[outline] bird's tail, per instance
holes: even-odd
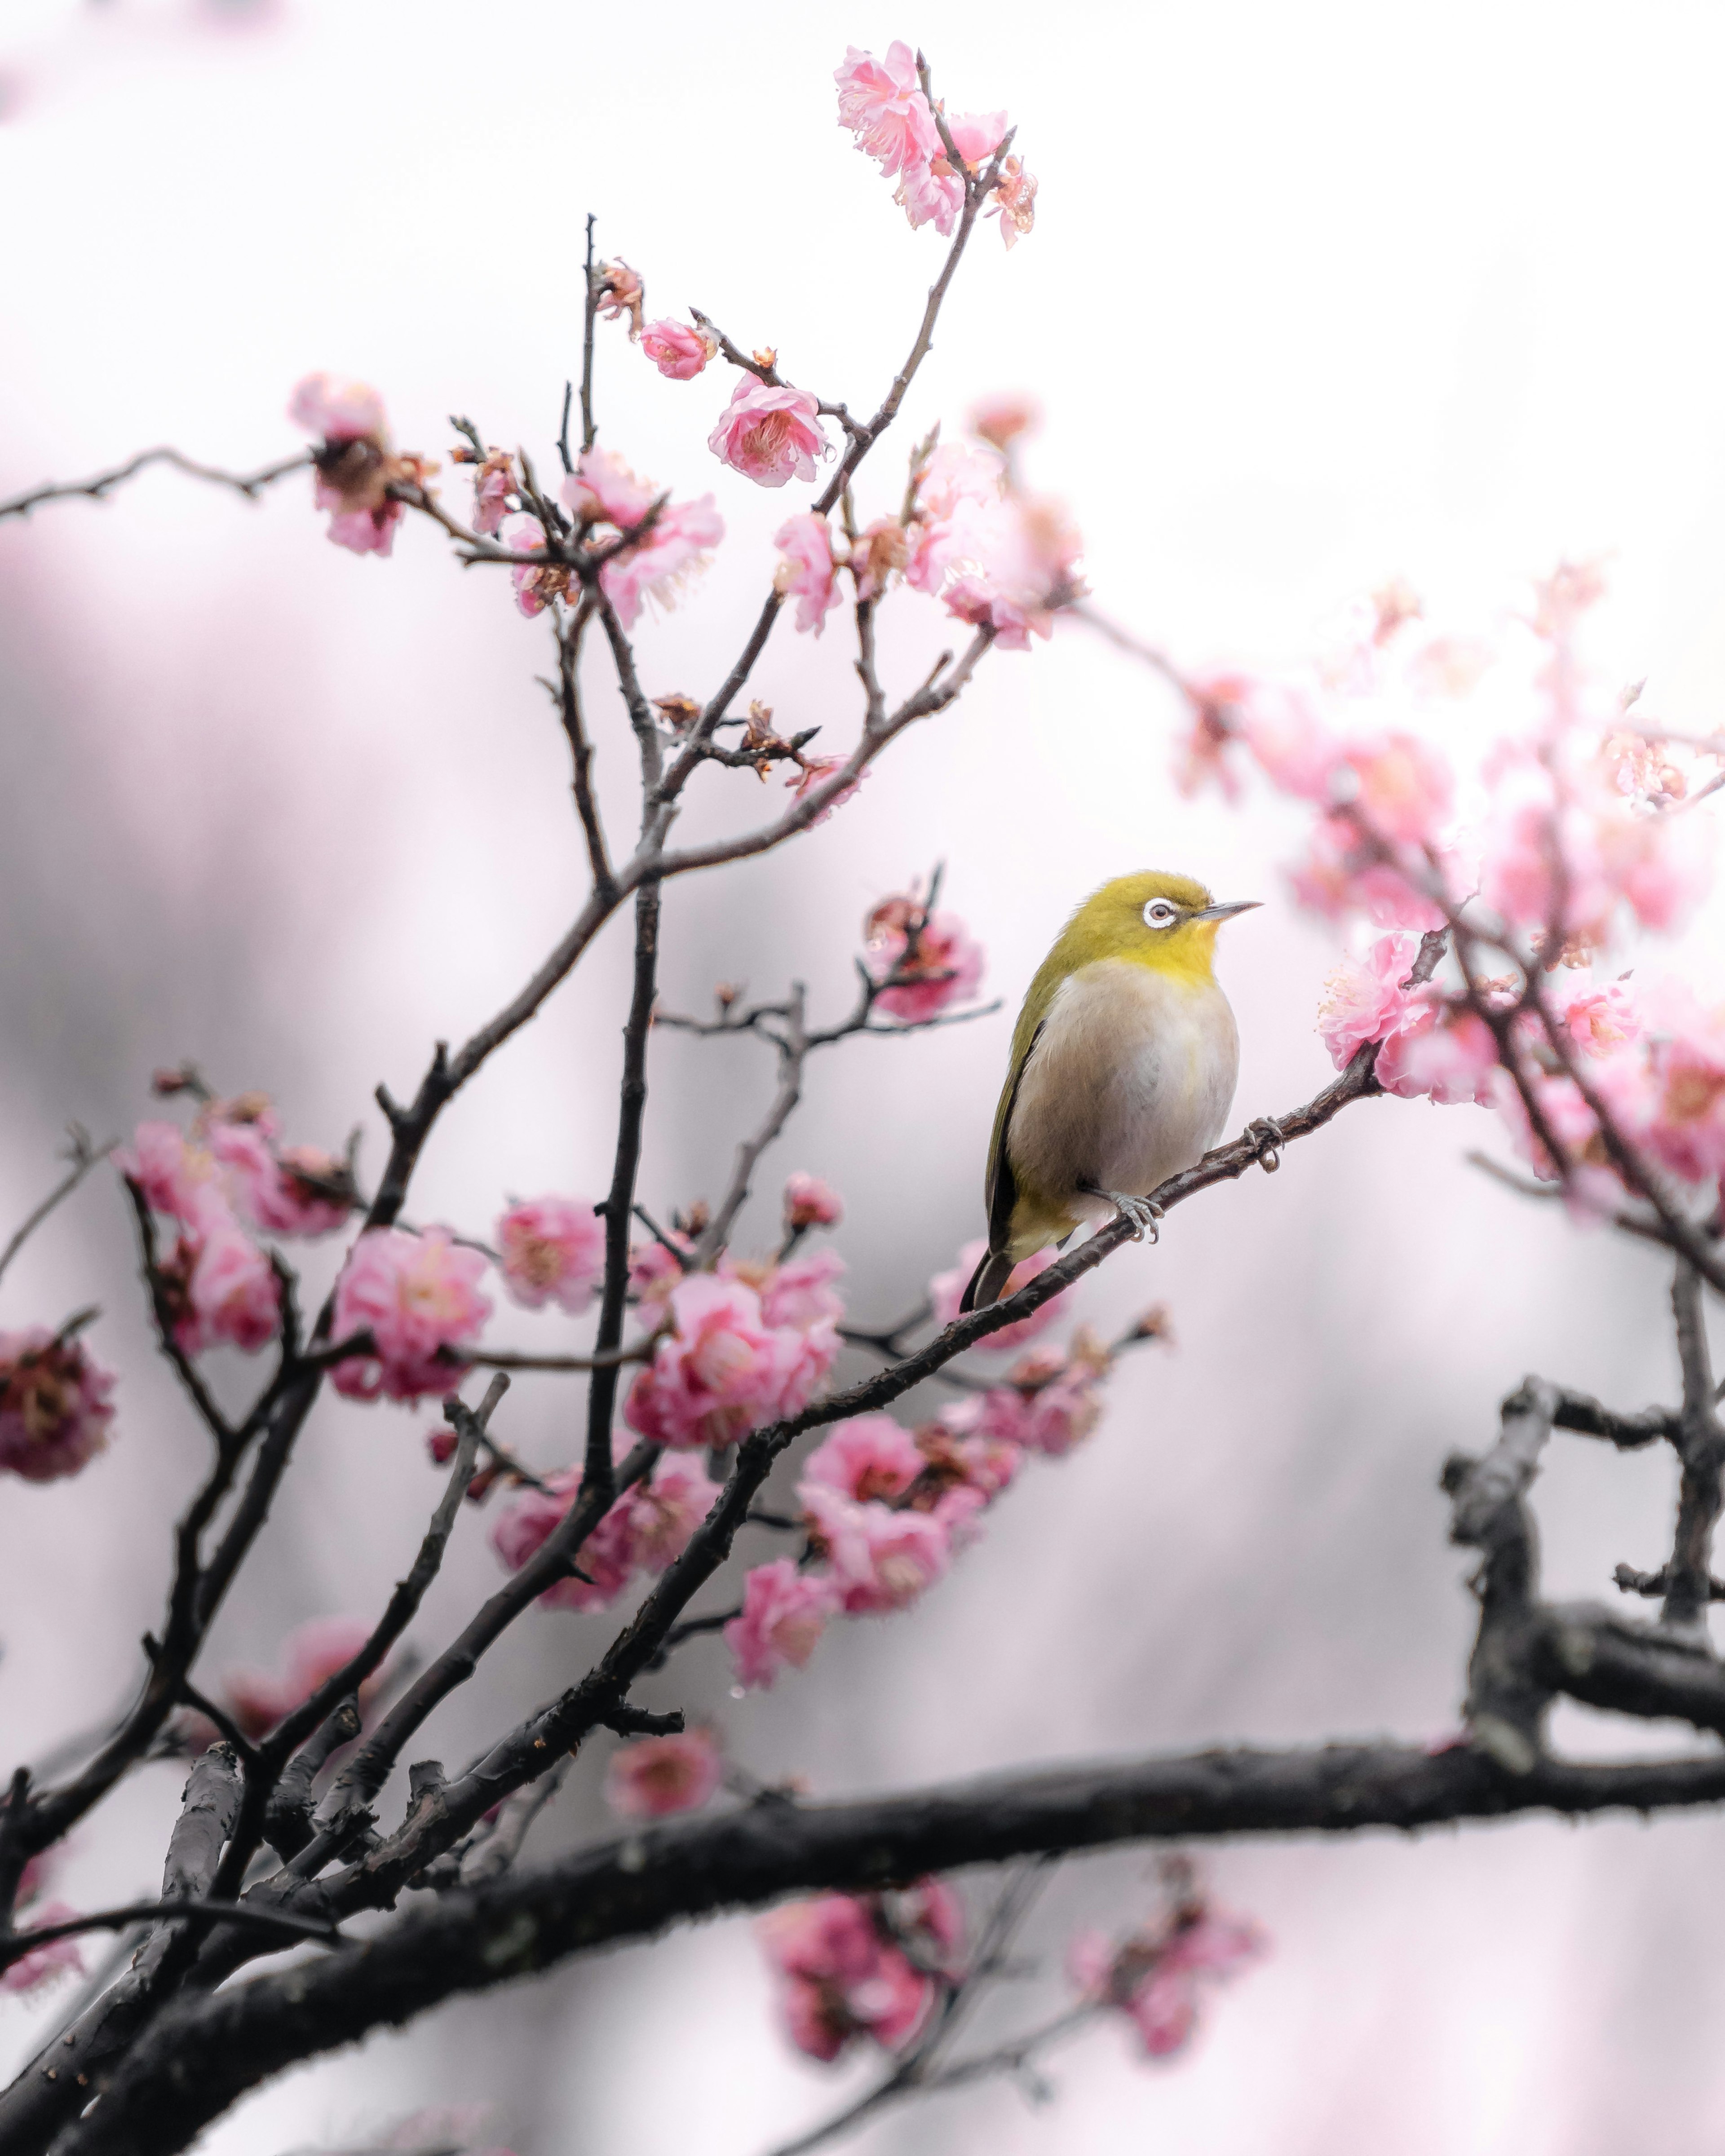
[[[1007,1253],[989,1251],[982,1259],[965,1290],[960,1303],[960,1314],[991,1305],[999,1300],[1013,1270],[1015,1260]]]

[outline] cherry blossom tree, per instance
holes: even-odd
[[[1031,415],[1006,398],[894,464],[881,454],[968,252],[993,223],[1008,249],[1033,230],[1036,188],[1004,113],[949,112],[920,54],[851,50],[837,71],[839,120],[919,226],[947,244],[900,372],[866,417],[798,383],[700,313],[648,319],[643,274],[596,254],[590,219],[580,381],[566,386],[554,455],[494,445],[465,418],[445,463],[395,446],[383,398],[368,384],[309,374],[291,392],[301,451],[238,475],[163,449],[0,507],[103,498],[151,460],[248,495],[308,479],[328,538],[386,562],[413,534],[443,543],[547,630],[588,892],[566,935],[470,1040],[430,1053],[416,1091],[377,1101],[389,1137],[382,1172],[369,1183],[356,1156],[290,1137],[270,1098],[223,1091],[189,1064],[154,1075],[160,1109],[122,1144],[74,1133],[67,1174],[0,1254],[1,1276],[35,1227],[100,1171],[121,1180],[155,1335],[208,1441],[208,1466],[168,1534],[165,1607],[134,1700],[50,1771],[19,1764],[0,1809],[0,1990],[38,1989],[81,1966],[90,1933],[116,1932],[126,1950],[0,2098],[0,2144],[22,2156],[157,2156],[273,2075],[458,1994],[720,1910],[755,1910],[788,2040],[815,2061],[867,2053],[879,2066],[862,2096],[789,2145],[834,2139],[884,2107],[995,2075],[1041,2088],[1038,2061],[1110,2020],[1147,2059],[1174,2058],[1267,1941],[1214,1897],[1186,1844],[1725,1799],[1717,1753],[1604,1761],[1555,1754],[1548,1720],[1560,1699],[1725,1735],[1725,1677],[1707,1632],[1725,1467],[1702,1303],[1725,1289],[1725,1013],[1644,948],[1679,936],[1707,884],[1725,737],[1666,722],[1600,678],[1586,655],[1598,575],[1565,564],[1509,608],[1487,635],[1426,623],[1416,597],[1390,585],[1344,618],[1309,665],[1281,674],[1200,673],[1096,614],[1059,504],[1027,489],[1018,453]],[[1211,1750],[834,1802],[762,1784],[747,1768],[750,1694],[819,1683],[823,1640],[855,1618],[914,1620],[989,1515],[1101,1427],[1120,1356],[1166,1336],[1153,1309],[1117,1339],[1079,1323],[1058,1338],[1083,1278],[1142,1232],[1121,1219],[1024,1264],[999,1303],[963,1317],[958,1299],[979,1245],[907,1288],[897,1319],[862,1322],[846,1306],[841,1191],[801,1168],[783,1179],[781,1231],[766,1250],[738,1247],[736,1232],[818,1054],[864,1036],[906,1037],[967,1021],[986,978],[983,952],[940,879],[880,896],[860,927],[850,1007],[819,1017],[800,984],[768,1000],[721,988],[710,1014],[660,1000],[660,899],[665,887],[864,816],[873,764],[911,726],[938,720],[985,665],[1020,662],[1060,623],[1107,637],[1166,683],[1183,713],[1172,777],[1245,805],[1255,790],[1296,805],[1295,901],[1331,926],[1338,959],[1318,1024],[1337,1076],[1310,1101],[1256,1123],[1153,1193],[1158,1221],[1378,1097],[1481,1108],[1519,1163],[1482,1166],[1529,1201],[1659,1247],[1670,1267],[1680,1399],[1626,1412],[1531,1374],[1509,1391],[1492,1441],[1441,1467],[1453,1542],[1476,1553],[1480,1619],[1455,1733],[1440,1741]],[[498,1198],[498,1215],[459,1227],[413,1218],[413,1183],[446,1111],[575,972],[614,916],[632,923],[633,959],[610,1186]],[[439,1491],[404,1575],[381,1611],[324,1615],[284,1640],[273,1670],[206,1666],[325,1385],[358,1403],[434,1404],[424,1451],[403,1451],[403,1502],[436,1469]],[[596,357],[656,369],[696,408],[687,467],[791,491],[758,610],[724,679],[698,695],[648,695],[637,649],[725,539],[717,497],[643,478],[600,444]],[[1542,1598],[1530,1497],[1546,1446],[1566,1432],[1625,1450],[1667,1445],[1680,1464],[1670,1553],[1615,1586],[1657,1616]],[[639,1187],[655,1029],[750,1040],[770,1053],[776,1087],[709,1204],[675,1192],[662,1218]],[[25,1483],[100,1472],[104,1450],[126,1439],[125,1385],[102,1364],[92,1312],[0,1332],[0,1465]],[[970,2046],[963,2028],[975,2000],[1014,1974],[1013,1944],[1053,1859],[1141,1840],[1165,1846],[1158,1890],[1117,1934],[1072,1938],[1068,2002],[1001,2045]],[[593,1619],[585,1668],[456,1773],[418,1756],[421,1732],[516,1625]],[[159,1901],[74,1912],[48,1893],[74,1830],[95,1832],[101,1807],[153,1763],[186,1769]],[[854,640],[860,720],[850,747],[815,748],[753,694],[775,638],[843,631]],[[536,1863],[526,1844],[572,1760],[603,1732],[618,1835]],[[631,1694],[693,1638],[717,1634],[738,1710],[721,1730],[643,1707]],[[509,1373],[562,1372],[585,1387],[579,1456],[536,1465],[511,1440]],[[449,1636],[409,1642],[451,1539],[481,1507],[499,1567],[495,1590]],[[933,606],[955,646],[919,682],[890,684],[876,639],[880,608]],[[741,835],[679,842],[684,804],[733,772],[777,787],[772,808]],[[600,812],[593,764],[619,742],[639,767],[639,824],[620,846]],[[517,1349],[492,1332],[501,1303],[547,1322],[591,1322],[581,1353]],[[212,1357],[267,1358],[235,1411]],[[624,721],[609,732],[595,715],[588,661],[609,669]],[[336,1252],[328,1292],[308,1301],[305,1245]],[[1470,758],[1451,715],[1487,715],[1491,737]]]

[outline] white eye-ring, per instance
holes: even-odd
[[[1158,898],[1148,902],[1143,909],[1142,917],[1146,926],[1152,929],[1162,929],[1172,926],[1178,917],[1178,910],[1168,900]]]

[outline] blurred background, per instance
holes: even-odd
[[[1276,663],[1308,649],[1337,603],[1398,573],[1463,628],[1486,622],[1562,555],[1606,554],[1614,598],[1594,632],[1602,660],[1654,710],[1711,727],[1725,655],[1725,333],[1716,268],[1725,20],[1715,5],[1090,4],[901,15],[765,0],[744,13],[668,0],[650,11],[521,0],[8,0],[0,31],[0,496],[166,442],[249,470],[297,445],[283,408],[313,368],[357,373],[382,388],[403,446],[444,454],[454,411],[551,465],[563,380],[578,368],[583,213],[645,275],[649,316],[700,306],[796,378],[871,409],[906,348],[940,243],[911,233],[835,121],[831,72],[848,44],[920,39],[955,109],[1008,108],[1042,187],[1034,235],[1010,255],[981,232],[907,408],[862,489],[876,515],[897,497],[903,454],[936,418],[953,428],[979,393],[1033,392],[1029,479],[1066,500],[1100,606],[1192,663]],[[564,748],[542,692],[547,626],[516,614],[499,574],[461,572],[410,523],[388,563],[326,546],[296,479],[256,506],[157,472],[102,506],[74,501],[0,527],[0,1225],[23,1216],[70,1116],[100,1139],[145,1114],[151,1065],[191,1055],[223,1087],[267,1089],[296,1139],[382,1160],[372,1086],[410,1091],[432,1040],[465,1037],[555,941],[578,901]],[[1154,1300],[1170,1306],[1177,1340],[1121,1369],[1096,1438],[1029,1476],[916,1616],[831,1634],[802,1678],[741,1703],[721,1651],[691,1646],[653,1691],[724,1732],[732,1755],[847,1794],[1030,1762],[1389,1732],[1417,1742],[1455,1725],[1472,1609],[1434,1484],[1450,1448],[1488,1442],[1500,1395],[1530,1368],[1634,1406],[1673,1383],[1663,1266],[1492,1187],[1462,1163],[1486,1117],[1383,1101],[1183,1212],[1154,1249],[1113,1260],[1078,1312],[1106,1329]],[[1099,2030],[1057,2061],[1050,2110],[1003,2087],[943,2098],[877,2123],[856,2144],[871,2155],[1395,2149],[1399,2156],[1601,2156],[1637,2141],[1700,2148],[1725,2131],[1722,1835],[1717,1817],[1239,1846],[1209,1859],[1219,1897],[1265,1922],[1274,1958],[1219,2001],[1188,2056],[1160,2071],[1130,2060],[1122,2031]],[[845,1004],[868,906],[937,862],[1011,1005],[1075,899],[1105,875],[1177,866],[1266,910],[1228,931],[1223,968],[1245,1049],[1236,1119],[1286,1109],[1322,1081],[1314,1013],[1334,945],[1296,917],[1280,879],[1293,829],[1261,805],[1233,811],[1175,796],[1168,778],[1175,714],[1153,678],[1081,631],[991,662],[960,707],[901,742],[856,799],[809,842],[667,895],[665,997],[701,1006],[721,978],[763,993],[798,977],[818,1014]],[[430,2017],[257,2093],[208,2138],[217,2156],[353,2144],[429,2105],[489,2105],[489,2135],[528,2156],[752,2156],[813,2121],[864,2078],[789,2051],[772,2021],[766,1976],[744,1921],[685,1932]],[[55,1218],[0,1291],[0,1325],[100,1302],[93,1341],[122,1378],[113,1449],[80,1481],[7,1486],[0,1509],[0,1728],[26,1759],[98,1718],[133,1683],[138,1635],[159,1612],[169,1524],[201,1447],[142,1322],[120,1197],[104,1178]],[[1010,1011],[970,1029],[848,1045],[814,1071],[745,1228],[762,1245],[783,1173],[807,1168],[844,1191],[851,1312],[886,1320],[981,1227],[979,1176]],[[507,1193],[601,1189],[609,1170],[627,927],[447,1115],[416,1185],[415,1214],[483,1234]],[[322,1407],[207,1667],[273,1661],[281,1635],[311,1615],[372,1608],[415,1544],[435,1488],[420,1441],[429,1417],[399,1409]],[[702,694],[721,674],[757,603],[778,523],[803,493],[766,494],[708,455],[704,440],[729,382],[663,382],[614,325],[602,329],[601,439],[681,494],[714,490],[731,533],[705,580],[639,639],[648,692]],[[765,1106],[766,1053],[656,1036],[643,1197],[658,1211],[717,1193],[736,1138]],[[1660,1455],[1623,1460],[1564,1440],[1538,1493],[1549,1583],[1560,1594],[1604,1595],[1616,1561],[1661,1561],[1672,1476]],[[567,1680],[608,1636],[607,1620],[537,1613],[423,1748],[461,1760],[495,1726]],[[181,1776],[143,1773],[79,1834],[60,1891],[87,1907],[152,1891]],[[1147,1852],[1066,1866],[1044,1899],[1029,1940],[1045,1971],[1003,2028],[1055,1999],[1062,1943],[1081,1921],[1125,1924],[1152,1893]],[[858,701],[841,626],[819,644],[780,630],[757,691],[825,747],[854,739]],[[508,1435],[542,1465],[572,1452],[579,1398],[565,1379],[523,1380],[510,1396]],[[433,1650],[496,1577],[485,1519],[470,1517],[417,1634]],[[944,639],[935,610],[913,597],[887,610],[891,680],[918,680]],[[598,1778],[608,1739],[578,1764],[540,1849],[606,1830]],[[774,800],[744,773],[709,773],[685,833],[752,822]],[[624,714],[595,667],[590,687],[607,805],[630,817]],[[1599,1753],[1683,1747],[1684,1734],[1559,1715],[1563,1743]],[[0,2064],[26,2056],[58,2005],[0,2003]],[[542,1348],[581,1336],[522,1312],[492,1335]]]

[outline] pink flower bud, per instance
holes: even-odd
[[[830,1186],[807,1172],[796,1170],[787,1178],[783,1196],[784,1222],[788,1229],[800,1229],[815,1226],[836,1226],[843,1219],[842,1201]]]

